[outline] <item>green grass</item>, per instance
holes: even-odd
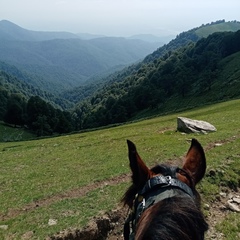
[[[196,34],[200,37],[206,37],[215,32],[235,31],[236,31],[240,29],[240,23],[229,22],[225,22],[223,23],[211,25],[208,25],[203,27],[196,30]]]
[[[235,189],[239,187],[240,179],[240,135],[239,120],[240,100],[234,100],[184,112],[150,119],[107,129],[52,138],[28,141],[6,142],[0,143],[0,216],[7,214],[14,209],[23,209],[31,203],[56,196],[87,185],[112,178],[130,172],[128,163],[126,139],[129,139],[136,143],[139,153],[149,166],[162,162],[172,160],[181,162],[181,157],[186,154],[189,147],[188,140],[194,137],[198,139],[206,150],[207,166],[207,173],[213,169],[218,173],[213,177],[207,175],[199,186],[204,202],[210,203],[216,199],[221,187],[229,187]],[[7,230],[0,229],[0,239],[20,239],[23,234],[29,231],[34,231],[33,239],[42,239],[61,230],[72,227],[83,227],[91,217],[99,215],[100,211],[105,211],[115,208],[119,203],[121,197],[127,187],[128,183],[123,183],[112,186],[104,186],[88,192],[86,196],[77,198],[54,201],[46,205],[38,207],[28,212],[24,212],[4,221],[0,221],[0,225],[9,225]],[[176,116],[183,116],[208,121],[217,127],[217,132],[205,135],[197,134],[184,135],[176,131]],[[48,227],[47,223],[50,218],[58,219],[58,225]],[[207,146],[219,142],[224,142],[223,146],[208,148]],[[237,215],[232,215],[237,227],[239,222]],[[224,224],[219,223],[218,228],[223,229]],[[238,233],[234,232],[231,236]]]
[[[225,236],[227,236],[226,240],[227,239],[234,239],[232,240],[238,239],[240,238],[240,234],[239,230],[240,228],[239,213],[231,213],[219,224],[218,224],[216,228],[220,231],[222,231]]]
[[[124,188],[125,190],[127,186],[126,184],[120,184],[116,186],[105,186],[100,189],[95,190],[88,193],[84,197],[80,198],[75,198],[67,200],[63,200],[46,207],[37,208],[33,213],[25,213],[16,217],[13,221],[12,219],[5,222],[11,230],[12,234],[14,233],[14,239],[20,239],[21,237],[26,231],[28,228],[28,231],[34,231],[34,236],[30,239],[42,239],[47,236],[58,232],[69,227],[74,228],[79,228],[79,226],[85,226],[92,216],[96,216],[101,214],[103,209],[107,211],[112,209],[115,207],[114,202],[118,202]],[[48,226],[48,222],[49,218],[57,220],[57,225]],[[111,202],[105,200],[107,199],[111,199]]]
[[[24,140],[33,139],[35,136],[29,132],[25,130],[22,128],[16,128],[3,123],[3,122],[0,121],[0,142],[16,141],[20,141]]]

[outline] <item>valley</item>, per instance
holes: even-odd
[[[239,62],[239,33],[240,23],[236,21],[227,22],[220,20],[179,34],[176,38],[148,55],[141,61],[136,62],[141,57],[136,55],[140,48],[144,49],[140,40],[129,40],[122,38],[110,38],[103,37],[84,40],[78,38],[41,40],[36,38],[40,34],[43,38],[45,34],[30,32],[10,23],[12,34],[9,41],[2,41],[2,59],[7,62],[0,62],[1,70],[0,76],[1,92],[1,106],[0,119],[10,124],[25,126],[38,136],[59,134],[108,126],[112,124],[118,124],[139,119],[183,110],[239,97],[240,72],[238,68]],[[85,80],[77,87],[77,83],[70,79],[74,74],[80,79],[82,75]],[[116,61],[127,61],[129,55],[136,57],[122,68],[124,64]],[[32,34],[36,35],[34,41],[26,41]],[[99,48],[111,58],[105,58],[103,53],[98,52]],[[16,42],[16,34],[19,30],[21,34]],[[104,66],[106,72],[102,72],[100,65]],[[20,66],[32,66],[24,70]],[[89,52],[94,58],[88,57]],[[56,78],[50,76],[56,73]],[[110,61],[109,65],[104,60]],[[135,64],[129,64],[134,60]]]
[[[121,200],[133,180],[135,184],[128,193],[127,199],[131,202],[143,184],[151,176],[156,174],[165,175],[169,188],[169,179],[176,177],[181,181],[177,187],[188,192],[188,188],[182,187],[183,181],[192,188],[194,184],[201,197],[202,216],[192,215],[193,228],[189,227],[189,221],[180,221],[191,235],[197,227],[199,218],[204,217],[209,226],[204,239],[232,240],[240,239],[240,122],[239,118],[240,102],[240,42],[239,1],[213,3],[208,1],[197,2],[155,1],[27,1],[1,1],[0,14],[4,20],[0,20],[0,226],[0,239],[13,240],[78,240],[123,240],[123,229],[126,218],[130,210]],[[215,127],[213,132],[185,133],[178,130],[176,120],[181,117],[208,122]],[[129,140],[136,144],[138,153],[149,168],[156,166],[151,172],[136,165],[136,150]],[[181,199],[168,208],[172,210],[181,206],[192,211],[196,206],[190,207]],[[203,146],[196,145],[188,151],[190,144],[198,141]],[[158,164],[165,164],[176,168],[167,168]],[[184,165],[186,155],[192,155]],[[180,190],[170,189],[176,194]],[[172,212],[169,223],[174,218]],[[206,157],[206,171],[204,155],[203,150]],[[175,224],[169,234],[176,228]]]

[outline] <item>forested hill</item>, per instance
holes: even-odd
[[[0,21],[0,60],[8,64],[13,65],[26,74],[31,77],[31,82],[36,86],[44,90],[53,93],[58,93],[81,85],[91,76],[107,71],[118,66],[126,66],[142,59],[148,54],[155,50],[161,44],[147,42],[135,39],[129,39],[118,37],[104,37],[86,40],[81,39],[76,35],[70,33],[38,32],[26,30],[8,21]]]
[[[194,28],[188,31],[180,33],[177,37],[164,46],[159,48],[151,54],[148,55],[144,60],[144,62],[149,62],[159,58],[169,51],[175,50],[180,47],[186,45],[191,42],[196,42],[202,38],[207,37],[211,34],[217,32],[225,32],[230,31],[232,32],[240,30],[240,22],[236,21],[230,21],[226,22],[225,20],[221,20],[207,24],[203,24],[199,27]]]
[[[62,98],[61,99],[57,97],[57,96],[50,93],[37,88],[30,84],[24,81],[23,81],[16,77],[7,73],[4,71],[0,70],[0,120],[2,120],[7,108],[7,104],[12,95],[16,94],[20,95],[27,101],[30,97],[34,96],[38,96],[50,103],[56,108],[64,109],[68,109],[74,106],[73,105],[72,103]],[[7,64],[0,62],[1,67],[6,69],[11,68],[12,73],[14,71],[21,79],[21,72],[20,72],[12,66],[8,66]]]
[[[27,74],[15,66],[4,62],[0,62],[0,69],[5,70],[0,72],[0,119],[10,124],[26,126],[39,135],[48,135],[56,133],[63,133],[128,121],[157,114],[164,114],[168,112],[175,111],[219,101],[240,97],[240,31],[235,31],[240,27],[240,23],[235,21],[229,22],[219,21],[180,34],[168,44],[158,49],[154,53],[147,56],[143,61],[106,76],[100,80],[97,76],[88,84],[71,92],[64,92],[61,96],[48,93],[35,84],[31,74]],[[65,110],[70,108],[75,103],[75,108],[68,111],[63,111],[55,107],[60,106]],[[209,36],[205,38],[197,36],[196,32]],[[213,30],[219,28],[219,32],[209,35]],[[58,75],[64,77],[61,73],[57,71]],[[109,44],[106,48],[112,48]],[[40,84],[42,79],[38,79]],[[54,103],[54,106],[49,103]]]
[[[186,45],[174,51],[167,51],[164,55],[149,62],[145,62],[134,67],[134,71],[130,70],[131,74],[121,79],[123,75],[119,75],[120,79],[116,80],[111,84],[106,85],[102,90],[97,93],[88,101],[82,102],[76,109],[80,124],[82,128],[93,127],[122,122],[135,118],[145,111],[157,113],[161,113],[200,105],[236,97],[240,97],[240,72],[239,68],[240,62],[240,31],[232,32],[215,33],[205,38],[203,38],[196,43],[190,42]]]
[[[218,20],[218,21],[206,24],[203,24],[199,27],[197,27],[181,33],[174,39],[167,44],[157,49],[152,53],[146,56],[143,61],[129,66],[120,71],[117,71],[111,74],[110,73],[104,77],[104,76],[99,74],[92,80],[87,80],[90,84],[86,86],[81,86],[68,91],[64,92],[60,95],[72,102],[76,103],[92,95],[97,91],[102,88],[104,84],[108,85],[113,83],[113,86],[116,82],[120,82],[129,76],[134,75],[140,68],[144,68],[146,64],[156,61],[161,57],[168,56],[169,52],[175,51],[177,49],[181,47],[186,46],[191,43],[195,43],[202,38],[207,36],[215,32],[225,32],[229,31],[232,32],[240,30],[240,22],[236,21],[232,21]]]

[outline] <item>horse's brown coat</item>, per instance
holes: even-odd
[[[193,200],[188,196],[174,197],[162,200],[145,210],[141,216],[136,226],[135,235],[135,239],[139,240],[144,239],[160,239],[164,240],[171,239],[204,239],[204,233],[207,229],[207,224],[205,221],[200,209],[200,197],[194,186],[204,177],[206,166],[206,161],[204,151],[199,142],[194,138],[188,151],[181,171],[176,174],[177,179],[187,184],[192,190],[195,196]],[[132,207],[134,202],[135,195],[142,189],[147,180],[157,175],[163,174],[161,171],[161,167],[157,167],[149,169],[138,154],[136,147],[132,142],[128,140],[128,144],[130,167],[132,171],[132,184],[125,194],[123,199],[124,203]]]

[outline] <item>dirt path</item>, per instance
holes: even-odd
[[[83,187],[77,188],[63,193],[57,194],[41,200],[33,202],[24,206],[24,207],[17,209],[9,209],[9,211],[5,214],[0,214],[0,217],[1,221],[7,220],[16,217],[21,214],[24,213],[32,211],[37,208],[40,207],[44,207],[52,204],[61,200],[67,199],[71,199],[83,197],[85,195],[89,192],[99,188],[103,186],[110,185],[117,185],[118,183],[125,182],[130,180],[130,174],[124,174],[113,178],[102,181],[97,181]]]

